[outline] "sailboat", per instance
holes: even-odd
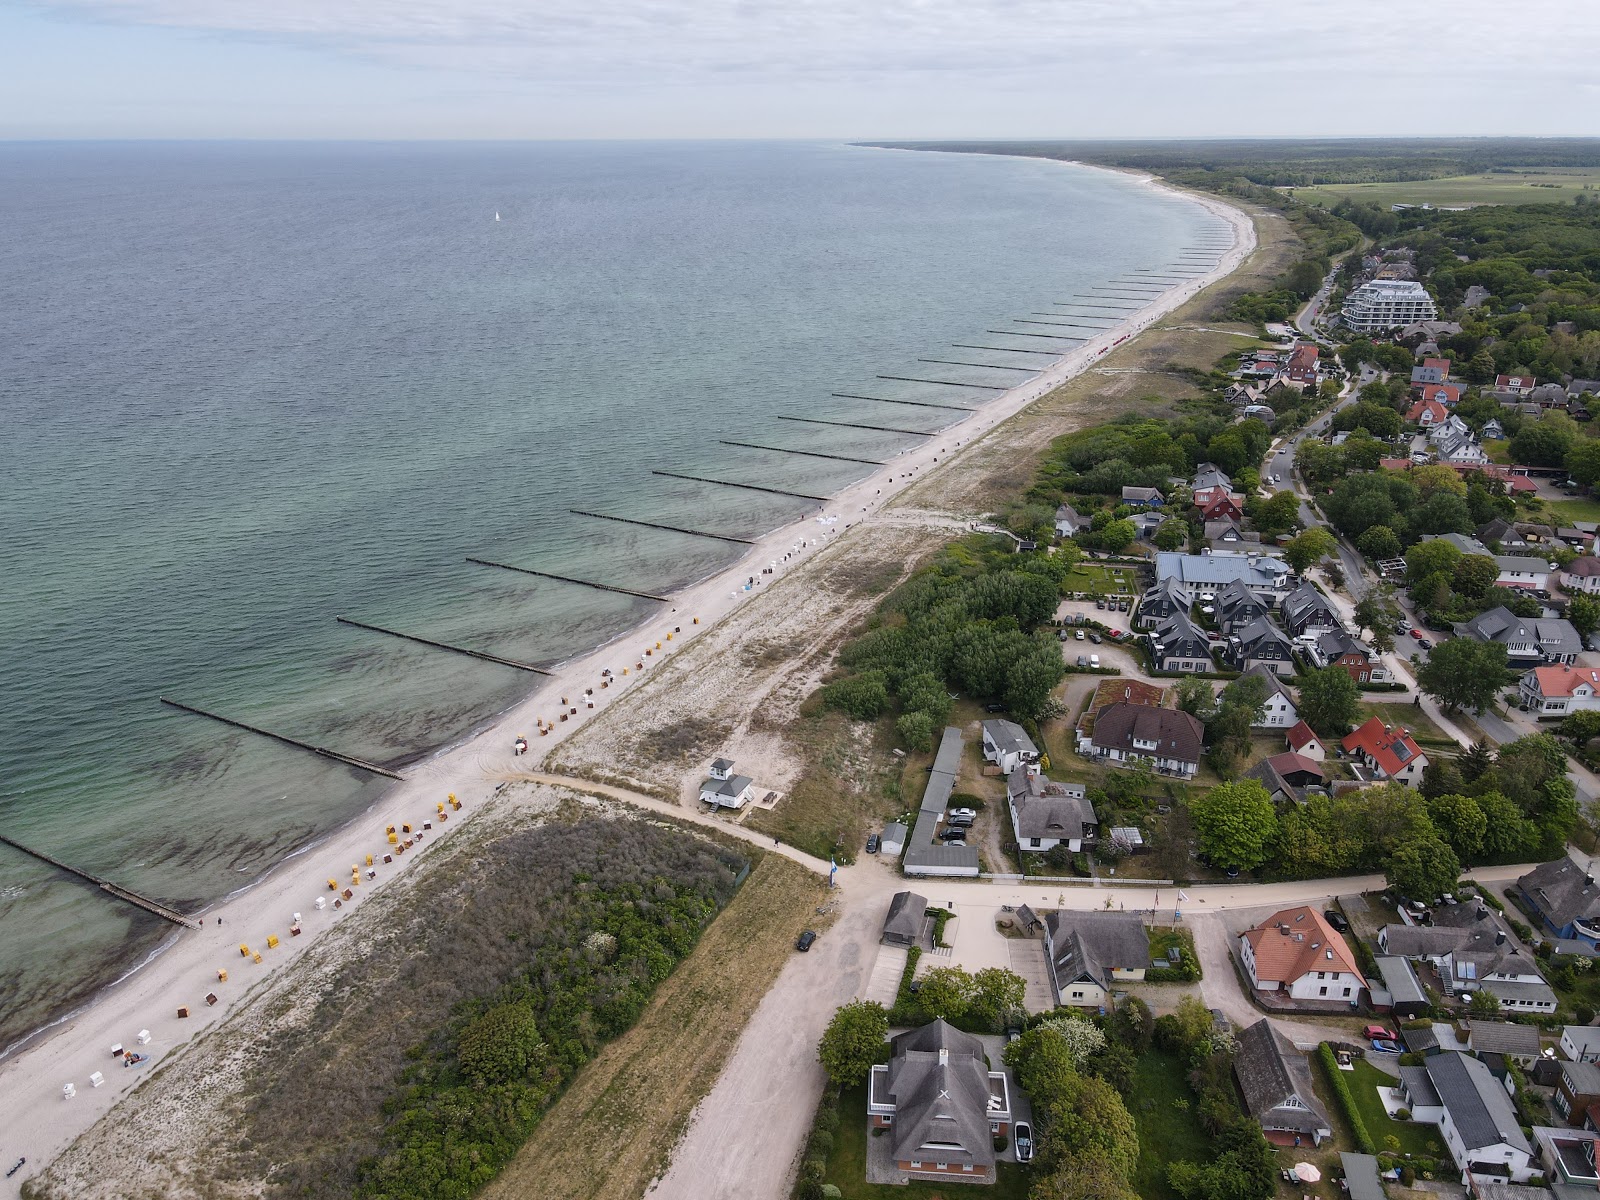
[[[497,223],[501,220],[500,214],[496,211],[494,215],[494,219]]]

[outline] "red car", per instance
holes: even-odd
[[[1424,636],[1419,628],[1412,628],[1409,632],[1412,637],[1419,640]]]
[[[1394,1041],[1398,1040],[1398,1034],[1380,1025],[1367,1025],[1364,1030],[1364,1036],[1370,1039],[1381,1039]]]

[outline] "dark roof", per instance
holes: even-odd
[[[1503,1142],[1526,1153],[1532,1152],[1519,1127],[1512,1105],[1503,1088],[1481,1062],[1459,1051],[1445,1051],[1426,1058],[1424,1068],[1444,1107],[1448,1110],[1467,1151],[1471,1151]]]
[[[1389,924],[1380,929],[1381,942],[1387,954],[1410,959],[1425,957],[1439,957],[1463,947],[1471,937],[1467,930]]]
[[[896,1160],[923,1159],[922,1147],[938,1145],[938,1160],[988,1169],[995,1161],[988,1115],[990,1088],[982,1044],[975,1036],[959,1031],[941,1020],[894,1038],[886,1088],[896,1107],[892,1129],[893,1155]]]
[[[1308,1062],[1265,1017],[1238,1034],[1234,1068],[1248,1110],[1265,1128],[1287,1130],[1312,1135],[1332,1127],[1315,1096]]]
[[[904,853],[903,866],[908,873],[920,874],[932,871],[951,874],[977,874],[979,866],[978,851],[972,847],[952,847],[936,841],[937,826],[953,791],[960,764],[963,742],[961,732],[957,727],[945,727],[916,821]]]
[[[1396,956],[1378,956],[1374,960],[1385,986],[1396,1004],[1413,1003],[1427,1004],[1427,997],[1411,965],[1406,959]],[[1415,1050],[1420,1047],[1411,1046],[1409,1034],[1406,1039],[1408,1047]]]
[[[1097,716],[1092,741],[1095,746],[1133,751],[1135,739],[1156,744],[1155,755],[1180,761],[1198,763],[1201,756],[1203,725],[1190,714],[1179,711],[1125,703],[1117,703],[1104,707]]]
[[[1554,926],[1561,928],[1576,920],[1588,920],[1600,915],[1600,888],[1586,872],[1569,858],[1563,857],[1554,861],[1540,865],[1519,879],[1518,884]]]
[[[892,898],[883,928],[884,933],[914,939],[920,935],[928,903],[925,898],[909,891],[901,891]]]
[[[1008,720],[998,719],[983,721],[981,728],[985,741],[994,746],[997,753],[1004,754],[1016,754],[1038,758],[1039,752],[1033,740],[1021,726]]]
[[[1468,1030],[1470,1047],[1475,1052],[1509,1054],[1513,1056],[1532,1057],[1538,1055],[1540,1048],[1539,1031],[1534,1026],[1503,1022],[1469,1020],[1465,1022]]]
[[[1112,971],[1116,969],[1138,970],[1147,967],[1150,960],[1149,937],[1141,919],[1134,913],[1055,911],[1047,914],[1045,921],[1047,936],[1052,949],[1050,969],[1060,991],[1061,984],[1086,977],[1108,990],[1111,986]]]
[[[1275,694],[1288,701],[1292,706],[1298,707],[1297,700],[1279,675],[1264,663],[1256,663],[1242,673],[1243,676],[1259,677],[1267,683],[1267,694],[1269,698]]]
[[[1375,1156],[1350,1152],[1341,1152],[1340,1158],[1347,1185],[1347,1194],[1351,1200],[1386,1200],[1379,1173],[1378,1162]]]
[[[1568,1090],[1575,1096],[1591,1096],[1600,1095],[1600,1065],[1592,1062],[1561,1062],[1560,1067],[1563,1080]]]
[[[1268,616],[1263,615],[1257,617],[1246,625],[1236,635],[1243,653],[1247,655],[1255,654],[1265,645],[1271,643],[1277,644],[1287,651],[1292,651],[1292,644],[1287,635],[1274,624]]]
[[[1015,816],[1015,831],[1018,839],[1041,839],[1072,840],[1081,839],[1099,822],[1082,784],[1054,782],[1039,774],[1033,774],[1024,766],[1012,771],[1008,779],[1008,793]]]

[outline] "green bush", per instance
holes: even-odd
[[[1001,1134],[996,1134],[993,1139],[993,1148],[996,1153],[1002,1153],[1009,1147],[1009,1140],[1007,1135]]]
[[[825,1160],[818,1158],[809,1158],[803,1164],[801,1170],[801,1178],[808,1180],[813,1180],[819,1182],[825,1177],[827,1168]]]
[[[1319,1046],[1317,1056],[1323,1070],[1326,1082],[1334,1094],[1349,1125],[1358,1151],[1367,1154],[1376,1154],[1376,1149],[1349,1089],[1348,1082],[1338,1067],[1332,1048],[1325,1042]]]
[[[831,1132],[821,1128],[819,1120],[819,1127],[812,1132],[807,1145],[807,1158],[825,1160],[834,1148],[834,1138]]]

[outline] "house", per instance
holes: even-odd
[[[1237,549],[1247,546],[1259,547],[1261,539],[1259,533],[1242,529],[1239,520],[1232,518],[1204,521],[1204,538],[1209,545],[1222,549]]]
[[[1122,503],[1138,508],[1149,508],[1162,506],[1165,502],[1164,496],[1158,489],[1151,487],[1143,487],[1123,486],[1121,493]]]
[[[1454,1162],[1461,1171],[1507,1176],[1516,1181],[1526,1181],[1532,1173],[1532,1149],[1521,1131],[1509,1096],[1484,1063],[1460,1051],[1445,1050],[1426,1056],[1421,1066],[1400,1067],[1399,1094],[1413,1121],[1437,1125]]]
[[[1246,777],[1261,782],[1274,803],[1302,802],[1305,798],[1306,788],[1313,785],[1321,786],[1326,778],[1324,771],[1314,761],[1289,752],[1265,758],[1246,773]]]
[[[1117,702],[1099,711],[1086,749],[1091,756],[1120,766],[1148,760],[1160,774],[1191,778],[1197,773],[1202,752],[1203,726],[1196,718],[1185,712]]]
[[[750,777],[734,773],[735,762],[724,757],[713,761],[709,778],[702,782],[699,792],[699,800],[716,808],[741,809],[753,796],[753,781]]]
[[[1440,384],[1448,378],[1451,364],[1448,360],[1436,358],[1425,358],[1420,366],[1412,366],[1410,380],[1413,385],[1420,384]]]
[[[1350,1200],[1387,1200],[1379,1172],[1378,1160],[1375,1156],[1351,1152],[1341,1152],[1339,1157],[1343,1180],[1342,1189]]]
[[[1488,550],[1490,543],[1497,544],[1502,551],[1527,549],[1529,544],[1515,525],[1503,518],[1497,517],[1478,527],[1476,531],[1476,540]]]
[[[1506,646],[1508,665],[1526,667],[1543,663],[1572,664],[1583,649],[1582,639],[1570,622],[1557,618],[1520,618],[1503,606],[1498,606],[1467,621],[1454,624],[1456,634],[1482,642],[1495,642]]]
[[[1308,580],[1303,582],[1283,599],[1281,607],[1281,620],[1284,629],[1293,637],[1342,628],[1340,619],[1330,600]]]
[[[1214,488],[1220,488],[1227,491],[1232,489],[1232,479],[1214,463],[1205,462],[1198,465],[1191,483],[1191,492],[1197,493]]]
[[[1242,521],[1244,516],[1244,494],[1217,487],[1194,493],[1192,504],[1202,522],[1225,519]]]
[[[1537,867],[1518,879],[1518,888],[1525,901],[1539,918],[1542,933],[1561,938],[1580,941],[1592,947],[1600,947],[1600,891],[1594,875],[1565,856]]]
[[[1012,1108],[1008,1076],[987,1066],[984,1047],[977,1037],[955,1029],[941,1019],[893,1038],[890,1062],[871,1068],[868,1092],[868,1117],[871,1127],[887,1129],[890,1157],[899,1171],[914,1178],[951,1182],[993,1183],[995,1175],[994,1138],[1011,1132]]]
[[[1196,625],[1185,612],[1179,612],[1147,635],[1151,646],[1154,669],[1163,672],[1209,672],[1215,670],[1215,663],[1211,656],[1211,643],[1205,632]]]
[[[887,824],[882,832],[880,840],[880,850],[882,854],[898,858],[903,851],[909,832],[905,824],[896,820]]]
[[[1426,427],[1446,422],[1449,414],[1444,404],[1434,399],[1420,399],[1406,411],[1405,418],[1407,422]]]
[[[1600,1189],[1600,1172],[1596,1165],[1597,1141],[1600,1137],[1591,1130],[1534,1126],[1532,1130],[1538,1163],[1544,1170],[1557,1195],[1565,1197],[1585,1193],[1592,1194]]]
[[[1214,615],[1218,628],[1225,634],[1230,634],[1260,618],[1267,617],[1271,610],[1271,606],[1239,580],[1232,580],[1218,592],[1213,601]]]
[[[976,877],[981,869],[976,847],[947,845],[937,838],[938,827],[946,811],[960,769],[963,747],[961,729],[951,726],[944,730],[904,855],[902,866],[904,873],[909,876]]]
[[[1263,664],[1259,664],[1245,671],[1244,675],[1260,677],[1264,680],[1267,690],[1265,703],[1252,718],[1251,728],[1287,728],[1293,726],[1299,721],[1296,700],[1274,671]]]
[[[1292,641],[1268,618],[1264,616],[1257,618],[1229,638],[1225,655],[1236,668],[1245,671],[1257,666],[1263,666],[1282,677],[1292,677],[1295,672]]]
[[[1236,408],[1256,406],[1261,396],[1261,388],[1253,384],[1241,384],[1231,385],[1224,394],[1224,398],[1228,403]]]
[[[1176,579],[1162,579],[1140,597],[1131,623],[1137,628],[1147,630],[1163,623],[1176,614],[1189,614],[1194,601],[1193,592]]]
[[[1291,351],[1283,373],[1289,380],[1304,384],[1315,384],[1318,379],[1318,364],[1319,350],[1316,345],[1304,342],[1298,342]]]
[[[1388,1009],[1398,1020],[1408,1020],[1420,1015],[1431,1007],[1431,1001],[1418,978],[1411,962],[1401,956],[1375,956],[1374,961],[1383,982],[1383,990],[1388,994]],[[1369,990],[1376,1008],[1378,1005],[1378,991],[1369,981]]]
[[[1102,1009],[1107,1007],[1114,983],[1143,981],[1150,959],[1149,936],[1140,918],[1134,913],[1066,910],[1048,913],[1045,919],[1045,949],[1056,1005]]]
[[[1252,553],[1243,554],[1222,552],[1193,555],[1174,552],[1157,552],[1155,577],[1159,580],[1174,579],[1188,587],[1199,598],[1204,599],[1207,593],[1215,593],[1231,581],[1239,580],[1254,591],[1278,597],[1288,592],[1298,581],[1290,582],[1291,572],[1287,564],[1271,556]]]
[[[1461,385],[1450,383],[1425,383],[1413,386],[1413,395],[1423,402],[1435,402],[1442,405],[1447,409],[1452,408],[1461,401],[1463,390]]]
[[[1565,386],[1555,383],[1547,383],[1536,386],[1527,396],[1527,400],[1545,409],[1568,407],[1569,399]]]
[[[1259,1122],[1268,1141],[1278,1146],[1298,1146],[1307,1141],[1316,1146],[1331,1135],[1331,1124],[1315,1094],[1308,1060],[1264,1017],[1238,1033],[1234,1058],[1234,1070],[1247,1111]]]
[[[1526,672],[1519,681],[1520,707],[1543,717],[1557,717],[1580,711],[1600,709],[1600,670],[1563,664],[1538,667]]]
[[[1539,1057],[1541,1052],[1539,1031],[1536,1026],[1512,1023],[1468,1019],[1464,1022],[1467,1032],[1467,1048],[1476,1054],[1496,1053],[1524,1064],[1530,1063]]]
[[[1582,379],[1574,378],[1566,385],[1567,395],[1573,400],[1585,395],[1600,396],[1600,380]]]
[[[1531,376],[1513,375],[1498,375],[1493,386],[1495,391],[1515,395],[1520,397],[1530,395],[1537,385],[1537,379]]]
[[[1375,279],[1352,290],[1347,296],[1341,311],[1342,322],[1354,332],[1365,334],[1384,332],[1416,322],[1434,320],[1438,316],[1436,305],[1424,286],[1420,282]]]
[[[1378,945],[1386,953],[1434,964],[1446,995],[1454,996],[1484,990],[1496,996],[1508,1012],[1553,1013],[1557,1000],[1540,973],[1535,959],[1521,949],[1502,919],[1483,903],[1440,906],[1434,910],[1430,926],[1388,925],[1379,930]]]
[[[1574,1127],[1582,1127],[1588,1108],[1600,1103],[1600,1065],[1593,1062],[1567,1062],[1560,1063],[1560,1075],[1552,1101],[1552,1107]]]
[[[1484,425],[1481,431],[1481,438],[1485,440],[1504,440],[1506,435],[1502,424],[1498,418],[1492,416]]]
[[[1064,843],[1071,852],[1078,852],[1098,834],[1098,819],[1083,784],[1054,782],[1043,776],[1035,765],[1017,767],[1008,777],[1008,805],[1018,844],[1023,851],[1044,853]]]
[[[1575,559],[1560,571],[1558,577],[1561,588],[1569,594],[1580,592],[1591,595],[1600,594],[1600,558],[1590,555]]]
[[[1295,1000],[1342,1001],[1355,1008],[1366,983],[1346,942],[1314,907],[1304,906],[1279,911],[1258,926],[1246,931],[1239,939],[1240,960],[1254,989],[1265,992],[1280,992]]]
[[[1289,749],[1295,753],[1310,760],[1320,762],[1326,759],[1326,749],[1309,725],[1304,720],[1300,720],[1289,729],[1286,735],[1286,739]]]
[[[1337,666],[1346,671],[1357,684],[1387,680],[1388,673],[1371,650],[1342,628],[1324,632],[1310,648],[1309,655],[1318,667]]]
[[[1583,1026],[1570,1026],[1564,1026],[1559,1042],[1560,1049],[1567,1060],[1577,1062],[1600,1062],[1600,1027],[1587,1025]]]
[[[1549,575],[1557,569],[1553,563],[1541,557],[1497,555],[1493,557],[1499,570],[1495,586],[1534,590],[1545,590],[1548,586]]]
[[[1040,753],[1028,734],[1019,724],[1006,720],[985,720],[981,727],[982,750],[985,761],[998,766],[1002,774],[1010,775],[1020,766],[1039,763]]]
[[[908,946],[920,944],[926,916],[927,902],[924,897],[908,890],[896,893],[892,899],[883,925],[882,939],[885,943]]]
[[[1054,521],[1054,530],[1058,537],[1069,538],[1090,527],[1090,520],[1079,514],[1070,504],[1062,503],[1056,510]]]
[[[1365,765],[1379,773],[1380,778],[1404,782],[1414,787],[1419,783],[1428,761],[1406,729],[1387,726],[1379,717],[1373,717],[1344,738],[1341,744],[1346,753],[1355,753]]]

